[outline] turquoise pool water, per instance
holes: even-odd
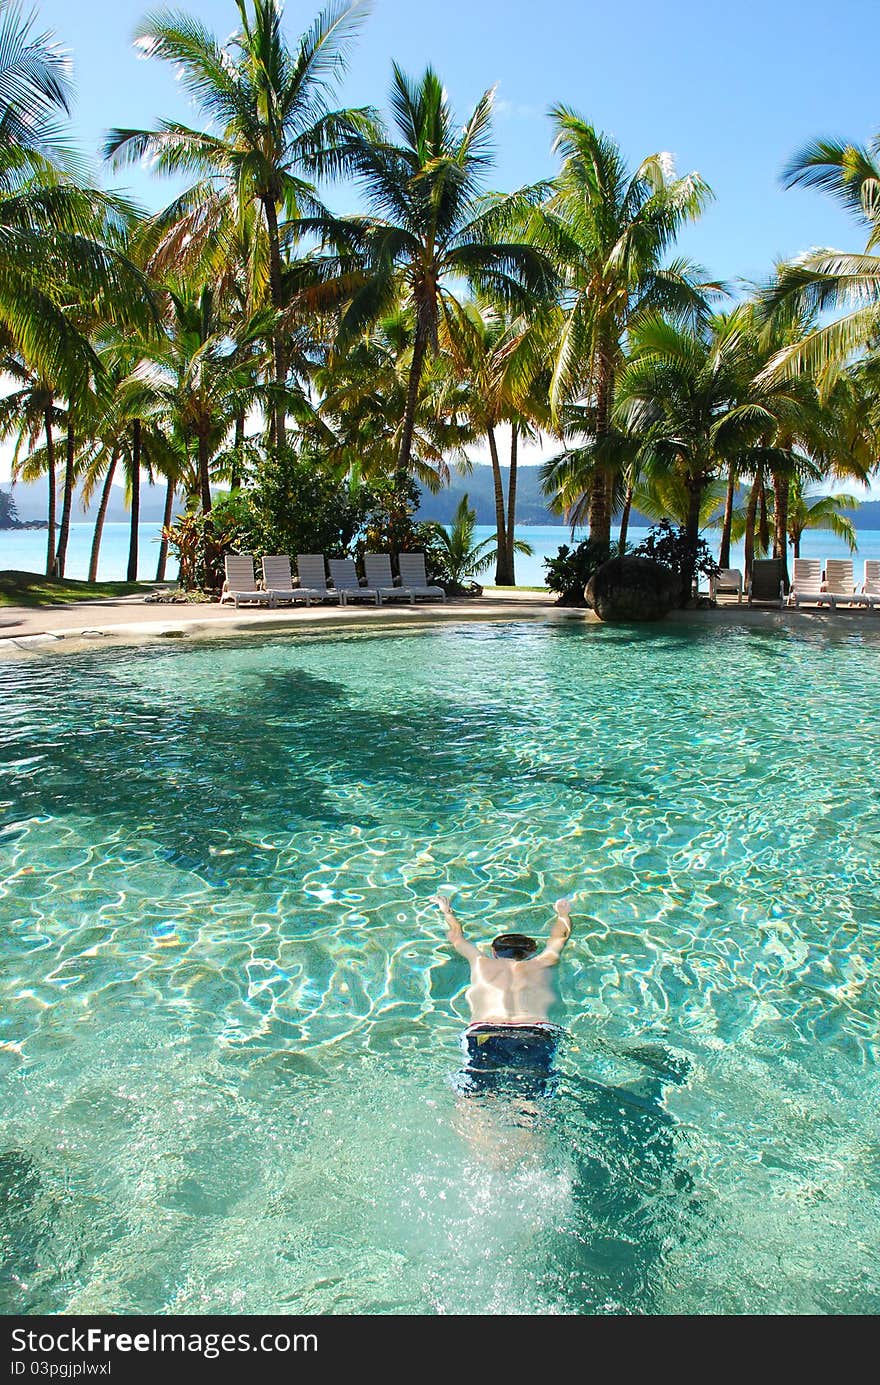
[[[0,664],[4,731],[0,777],[3,1122],[0,1143],[0,1308],[7,1312],[623,1313],[875,1313],[880,1305],[880,1141],[878,1137],[878,929],[880,640],[864,629],[815,635],[677,627],[634,633],[562,622],[448,626],[377,635],[351,633],[37,657]],[[576,932],[561,969],[567,1028],[556,1093],[533,1104],[503,1093],[468,1099],[455,1090],[467,976],[426,899],[445,886],[475,941],[503,928],[542,932],[554,897],[572,895]]]

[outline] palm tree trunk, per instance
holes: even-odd
[[[46,572],[47,576],[54,576],[56,568],[55,533],[56,491],[55,458],[52,428],[51,406],[45,410],[44,417],[47,452],[48,496],[48,530]]]
[[[127,582],[137,582],[138,554],[138,538],[140,487],[141,421],[136,418],[133,423],[131,469],[131,512],[130,541],[127,574]]]
[[[702,476],[689,476],[687,480],[688,498],[688,508],[685,527],[686,549],[681,575],[681,585],[680,603],[683,608],[691,601],[696,568],[696,552],[699,539],[700,515],[703,487]]]
[[[61,521],[56,562],[57,575],[63,578],[65,570],[74,484],[74,465],[75,441],[71,405],[68,401],[68,417],[65,472]]]
[[[758,518],[758,539],[762,557],[766,555],[770,547],[770,538],[766,488],[762,485],[759,495]]]
[[[794,558],[800,558],[800,543],[802,530],[798,529],[795,529],[792,534],[791,539],[793,554]]]
[[[280,312],[284,305],[283,298],[282,267],[276,202],[272,195],[262,198],[266,218],[269,246],[269,282],[271,303],[276,312]],[[277,327],[273,334],[274,383],[276,387],[277,396],[272,406],[273,426],[272,430],[274,447],[284,448],[286,441],[286,410],[283,395],[286,384],[286,364],[283,331]]]
[[[168,477],[162,525],[162,534],[160,543],[156,577],[157,582],[164,581],[168,550],[167,530],[170,527],[175,493],[175,481],[173,477]]]
[[[417,403],[427,345],[427,335],[423,326],[417,322],[412,358],[410,367],[405,408],[403,420],[397,466],[398,471],[406,477],[410,475],[410,461]]]
[[[241,450],[243,446],[245,421],[244,410],[237,410],[235,418],[235,426],[233,460],[230,478],[230,486],[231,490],[241,489]]]
[[[508,556],[503,484],[494,428],[490,425],[487,429],[487,436],[489,444],[493,475],[496,522],[496,562],[495,585],[510,585],[511,581],[507,561]]]
[[[732,524],[734,503],[738,478],[735,467],[731,463],[728,474],[728,481],[720,543],[719,564],[720,568],[729,568]]]
[[[111,488],[119,454],[114,452],[110,460],[102,489],[98,512],[96,518],[90,557],[88,577],[89,582],[96,582],[100,547],[105,519],[111,492]]]
[[[619,540],[619,552],[620,556],[624,555],[627,539],[629,521],[632,507],[633,495],[633,486],[631,482],[627,486],[621,516]]]
[[[755,533],[758,499],[762,484],[762,475],[759,467],[751,487],[747,504],[744,540],[744,580],[747,587],[750,579],[754,559],[755,541]]]
[[[789,480],[788,475],[778,469],[773,470],[774,506],[774,535],[773,556],[782,560],[784,587],[785,592],[789,592],[790,586],[787,568],[787,541]]]
[[[207,434],[199,433],[198,438],[198,465],[200,496],[202,511],[206,515],[210,512],[212,504],[210,486],[210,460]]]
[[[507,545],[507,564],[510,580],[510,585],[515,585],[515,526],[518,458],[518,429],[516,423],[511,423],[510,464],[508,486],[508,501],[506,541]]]
[[[588,518],[590,539],[610,552],[611,532],[610,479],[604,468],[599,466],[592,483]],[[602,360],[597,385],[596,442],[606,437],[609,429],[612,383],[610,367]]]

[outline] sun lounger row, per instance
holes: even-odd
[[[880,606],[880,560],[866,558],[861,589],[856,588],[852,559],[829,559],[823,564],[820,559],[794,558],[788,604],[798,607],[802,603],[811,603],[833,609],[842,604],[870,607]],[[754,561],[747,591],[748,602],[772,603],[781,606],[785,604],[784,579],[784,565],[782,559],[764,559]],[[739,603],[744,593],[742,575],[738,569],[722,569],[710,579],[710,595],[714,598],[723,593],[735,594]]]
[[[811,602],[820,606],[827,605],[833,610],[840,604],[873,607],[880,604],[880,560],[865,559],[864,574],[861,590],[855,585],[852,559],[827,559],[823,568],[820,559],[793,559],[794,567],[789,603],[798,606],[803,602]]]
[[[234,601],[237,608],[242,603],[275,606],[281,602],[303,601],[307,607],[313,602],[329,600],[344,606],[350,601],[365,600],[381,606],[383,599],[407,598],[412,605],[418,597],[447,599],[444,589],[427,581],[424,553],[401,553],[398,558],[399,578],[394,578],[389,554],[366,554],[364,561],[366,579],[363,584],[358,577],[354,561],[350,559],[329,559],[330,579],[328,584],[324,554],[298,555],[296,580],[292,574],[290,560],[286,555],[267,555],[262,558],[262,585],[255,580],[253,555],[225,555],[226,579],[220,602]]]

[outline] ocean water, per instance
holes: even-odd
[[[0,570],[45,572],[48,534],[46,530],[0,530]],[[105,523],[99,557],[98,581],[126,580],[130,537],[130,526],[125,522]],[[94,529],[92,523],[72,523],[70,527],[65,573],[66,577],[82,580],[87,579]],[[139,524],[138,545],[138,576],[142,581],[155,578],[161,532],[160,523]],[[179,569],[173,555],[169,550],[165,576],[170,580],[176,578]]]
[[[561,526],[520,526],[516,533],[534,548],[534,556],[516,555],[516,575],[518,586],[543,586],[546,578],[543,558],[556,555],[561,544],[573,544],[569,530]],[[45,570],[46,531],[8,531],[0,531],[0,570],[11,569],[40,572]],[[124,580],[127,571],[130,526],[123,523],[105,524],[98,575],[100,580]],[[93,530],[91,524],[72,524],[70,532],[66,576],[85,580],[87,576]],[[142,581],[152,579],[156,572],[160,527],[154,523],[139,526],[139,576]],[[802,542],[803,557],[850,557],[847,544],[829,534],[807,531]],[[880,531],[859,531],[859,546],[854,558],[854,568],[858,578],[864,558],[880,558]],[[477,526],[476,542],[492,537],[495,528],[489,526]],[[743,568],[742,545],[732,548],[731,565]],[[170,552],[165,574],[169,580],[176,579],[178,568]],[[629,538],[634,545],[646,536],[647,529],[630,529]],[[479,579],[486,585],[495,580],[492,566]],[[717,536],[708,532],[706,540],[717,545]],[[573,541],[577,542],[585,535],[578,533]]]
[[[878,943],[880,643],[872,622],[802,636],[737,627],[626,631],[553,620],[334,634],[11,658],[0,663],[5,734],[0,754],[0,1062],[5,1100],[0,1165],[0,1311],[8,1313],[872,1313],[880,1309],[880,1146],[878,1142]],[[542,1096],[510,1086],[476,1097],[460,1085],[467,965],[450,950],[430,895],[448,891],[469,937],[484,944],[500,929],[545,934],[555,897],[571,896],[575,931],[560,968],[564,1032],[554,1089]]]

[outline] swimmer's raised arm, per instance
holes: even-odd
[[[459,954],[470,960],[480,955],[476,946],[465,939],[461,924],[453,912],[447,897],[439,894],[432,897],[431,901],[440,909],[447,926],[447,938]]]
[[[554,909],[554,917],[546,947],[534,960],[549,965],[554,965],[559,959],[560,955],[570,936],[571,932],[570,902],[566,899],[560,899],[555,902]]]

